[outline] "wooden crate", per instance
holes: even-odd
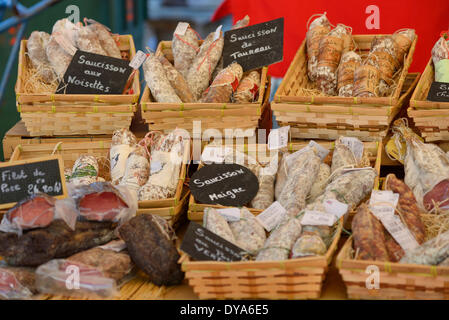
[[[204,211],[207,208],[225,209],[229,207],[218,205],[203,204],[196,202],[192,194],[189,201],[188,220],[195,221],[201,223],[203,219]],[[370,162],[379,174],[380,172],[382,149],[382,142],[364,142],[365,149],[369,155]],[[260,145],[254,145],[234,146],[237,150],[241,151],[258,159],[259,155],[270,154],[267,150],[267,145],[258,144]],[[291,154],[305,147],[309,144],[309,141],[304,141],[302,142],[296,142],[288,144],[288,149]],[[319,141],[319,144],[331,151],[334,147],[334,142],[326,141]],[[251,213],[257,215],[263,212],[263,210],[248,208]],[[345,225],[351,222],[354,214],[352,211],[346,220]],[[201,167],[201,163],[199,167]]]
[[[15,90],[18,110],[31,136],[83,135],[91,135],[112,134],[114,130],[130,127],[132,119],[138,103],[140,92],[139,72],[137,71],[132,84],[132,94],[114,95],[51,94],[25,93],[24,85],[27,80],[25,74],[31,63],[27,55],[26,40],[22,40],[19,54],[18,75]],[[119,38],[121,51],[127,51],[131,60],[136,52],[132,35],[121,35]]]
[[[298,50],[275,96],[272,107],[277,120],[281,126],[289,125],[294,129],[301,129],[292,131],[292,138],[302,139],[307,138],[333,139],[342,132],[352,131],[351,135],[365,141],[381,140],[386,136],[390,123],[408,101],[416,85],[419,74],[407,74],[412,60],[417,40],[415,39],[404,62],[404,66],[397,80],[397,87],[391,97],[381,97],[369,98],[329,96],[300,96],[299,90],[303,88],[310,89],[315,88],[315,84],[310,81],[307,74],[307,65],[306,42],[304,41]],[[363,57],[369,52],[372,40],[376,35],[354,35],[353,38],[361,52]]]
[[[428,299],[432,300],[441,299],[449,300],[449,267],[430,266],[411,264],[404,264],[380,261],[374,261],[354,260],[352,255],[353,247],[353,240],[352,235],[346,242],[337,257],[337,267],[347,288],[347,294],[350,299],[380,299],[384,300],[401,299],[416,299],[421,300]],[[369,266],[377,266],[380,272],[380,285],[379,289],[366,289],[366,282],[368,275],[366,271]]]
[[[87,154],[95,156],[99,161],[99,176],[104,178],[108,181],[110,180],[109,161],[109,152],[111,145],[111,140],[103,141],[81,142],[62,142],[54,144],[41,144],[19,145],[16,147],[10,161],[24,160],[53,154],[61,154],[63,158],[65,167],[72,168],[79,156],[83,154]],[[172,198],[157,200],[139,201],[138,206],[138,214],[156,214],[161,216],[168,220],[171,225],[176,224],[185,211],[190,193],[184,187],[184,183],[187,170],[187,165],[190,159],[190,143],[186,143],[184,153],[183,163],[181,168],[176,191],[175,196]]]
[[[30,134],[26,129],[25,125],[23,121],[20,121],[6,133],[3,139],[3,152],[5,161],[9,160],[15,149],[18,145],[41,144],[52,144],[54,145],[59,142],[81,142],[104,141],[110,141],[112,138],[112,134],[106,135],[93,135],[77,136],[73,136],[33,137]],[[143,137],[145,133],[139,135],[139,137]]]
[[[191,261],[185,253],[181,258],[183,271],[188,282],[200,299],[318,299],[321,295],[322,286],[330,263],[335,252],[340,238],[343,222],[343,217],[339,222],[335,232],[333,240],[325,256],[307,257],[282,261],[260,261],[238,262]]]
[[[413,119],[415,125],[420,132],[422,137],[428,142],[449,140],[449,102],[440,102],[428,101],[427,97],[431,86],[434,81],[435,73],[434,66],[431,58],[430,59],[414,92],[410,102],[410,106],[408,109],[408,116]]]
[[[255,131],[264,108],[266,107],[270,93],[271,83],[269,76],[267,74],[267,67],[261,68],[261,84],[259,90],[259,96],[257,102],[243,104],[229,103],[183,103],[179,104],[169,103],[161,103],[155,102],[148,87],[146,85],[141,101],[142,117],[148,125],[150,130],[169,131],[179,128],[185,129],[192,134],[193,128],[193,121],[201,121],[201,128],[203,131],[207,129],[216,129],[226,135],[225,129],[239,129]],[[163,41],[159,43],[156,54],[162,54],[171,62],[173,62],[172,45],[171,41]]]

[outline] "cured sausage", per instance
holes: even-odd
[[[27,42],[27,54],[30,59],[33,66],[37,71],[37,72],[42,78],[46,83],[51,83],[57,78],[51,66],[47,56],[46,49],[50,40],[50,35],[44,32],[33,31]]]
[[[212,84],[209,88],[206,96],[201,102],[208,103],[226,103],[231,101],[232,94],[236,90],[241,79],[243,75],[243,70],[241,66],[237,63],[233,63],[221,71],[214,80]]]
[[[179,98],[185,103],[190,103],[195,102],[193,95],[190,91],[189,87],[186,81],[182,75],[163,55],[159,55],[158,57],[161,63],[165,70],[168,79],[171,85],[174,89]]]
[[[189,25],[186,30],[185,35],[173,34],[172,49],[174,60],[174,67],[182,74],[185,79],[187,79],[188,73],[191,66],[199,50],[199,40],[196,32]]]

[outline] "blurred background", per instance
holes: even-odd
[[[87,17],[98,21],[111,28],[113,33],[126,34],[133,34],[137,49],[143,50],[147,47],[155,51],[160,40],[171,40],[174,29],[179,21],[189,22],[196,31],[203,37],[222,24],[224,30],[228,30],[232,24],[232,16],[227,16],[211,24],[211,18],[223,0],[75,0],[62,0],[58,1],[44,0],[0,0],[0,43],[0,78],[7,74],[8,80],[3,82],[4,88],[4,94],[0,102],[0,140],[4,135],[20,118],[16,108],[16,100],[14,89],[17,76],[17,57],[18,53],[13,51],[14,45],[22,34],[27,39],[33,30],[50,32],[55,22],[60,19],[69,17],[70,13],[65,10],[72,5],[79,7],[81,19]],[[9,26],[14,24],[14,7],[18,8],[30,16],[24,29],[22,30],[20,25]],[[8,60],[12,51],[14,60]]]

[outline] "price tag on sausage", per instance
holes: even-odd
[[[204,149],[204,150],[201,157],[201,160],[206,163],[222,163],[225,161],[225,157],[229,154],[233,153],[233,149],[225,147],[213,147],[209,146]]]
[[[285,209],[280,203],[276,201],[269,207],[256,217],[256,218],[263,227],[269,232],[270,232],[275,228],[283,221],[285,216],[287,213]]]
[[[333,226],[335,223],[337,218],[334,214],[325,212],[313,211],[306,210],[301,220],[301,224],[303,225],[322,226]]]
[[[189,24],[185,22],[179,22],[174,32],[175,35],[184,36],[189,26]]]
[[[281,149],[287,146],[289,137],[290,126],[285,126],[287,127],[282,127],[278,129],[271,130],[271,131],[268,138],[268,146],[269,150],[274,150]]]
[[[357,161],[360,162],[363,156],[364,149],[364,145],[363,144],[359,139],[352,137],[345,137],[340,140],[340,141],[350,149],[353,153]]]
[[[229,222],[236,222],[240,221],[241,216],[240,213],[240,209],[238,208],[227,208],[225,209],[219,209],[217,210],[219,214]]]
[[[129,66],[134,69],[137,70],[139,69],[146,60],[148,56],[143,51],[139,50],[136,54],[132,61],[130,62]]]

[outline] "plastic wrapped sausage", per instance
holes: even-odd
[[[77,185],[88,185],[92,183],[97,182],[99,167],[97,159],[93,156],[89,155],[81,155],[75,162],[72,169],[72,173],[70,179],[70,183]]]
[[[308,73],[309,79],[313,82],[317,80],[317,71],[319,51],[320,42],[323,37],[329,33],[331,28],[330,23],[327,18],[325,13],[314,20],[310,25],[306,34],[307,53],[308,59]]]
[[[371,50],[369,56],[368,54],[367,63],[373,66],[378,68],[379,72],[380,79],[378,87],[378,91],[380,96],[388,96],[390,93],[390,88],[392,85],[395,72],[399,69],[400,64],[396,57],[397,55],[395,44],[391,36],[385,36],[383,37],[375,37],[371,45]]]
[[[292,248],[296,241],[299,237],[301,233],[302,229],[301,224],[299,220],[295,218],[290,218],[273,230],[265,243],[264,247],[260,251],[256,258],[256,261],[279,261],[288,259]]]
[[[432,50],[432,59],[434,64],[435,72],[435,81],[440,82],[449,82],[449,44],[448,35],[443,34],[435,44]]]
[[[174,67],[182,74],[185,79],[187,79],[188,73],[191,66],[199,50],[199,45],[198,43],[199,39],[196,32],[189,26],[188,26],[184,34],[182,35],[174,33],[173,38],[172,45],[172,49],[174,60]]]
[[[278,153],[273,157],[272,157],[270,162],[267,166],[260,168],[258,173],[259,185],[259,190],[256,196],[251,202],[251,207],[257,209],[264,210],[268,208],[274,201],[274,185],[279,162],[278,157]]]
[[[250,18],[247,14],[244,18],[238,21],[232,26],[231,30],[235,30],[238,29],[243,28],[249,25],[250,21]],[[216,67],[212,76],[212,79],[215,79],[218,74],[223,70],[224,66],[224,60],[222,55]]]
[[[150,152],[151,156],[150,161],[150,175],[147,181],[139,190],[138,196],[140,201],[151,200],[159,200],[173,197],[175,194],[179,179],[184,151],[184,143],[181,137],[176,130],[167,135],[156,133],[158,135],[150,147]]]
[[[184,103],[189,103],[196,102],[192,94],[186,81],[182,75],[163,55],[159,55],[158,58],[165,70],[167,78],[178,96]]]
[[[37,72],[46,83],[51,83],[57,78],[53,70],[47,57],[46,48],[50,40],[50,35],[44,32],[35,31],[31,33],[31,34],[27,42],[27,54],[31,61],[33,66],[37,71]]]
[[[310,256],[325,255],[327,249],[326,245],[323,241],[318,233],[314,232],[303,232],[299,239],[295,243],[292,249],[292,254],[291,252],[292,259],[298,258],[306,256]]]
[[[252,213],[248,211],[245,207],[240,210],[240,221],[232,222],[229,223],[230,228],[234,236],[237,246],[252,254],[256,254],[264,245],[266,238],[265,230]]]
[[[408,251],[400,261],[400,263],[413,264],[434,265],[438,265],[449,257],[449,231],[445,231],[447,232],[442,233],[434,238],[425,242],[425,243],[411,251]]]
[[[59,19],[53,26],[52,31],[52,35],[56,35],[59,34],[63,36],[73,47],[76,47],[76,40],[79,29],[76,25],[69,20],[67,19]],[[54,56],[50,56],[48,57],[52,57]]]
[[[225,219],[216,209],[207,207],[204,211],[203,220],[203,227],[209,230],[224,239],[232,243],[237,245],[237,242],[231,229],[228,223]]]
[[[164,68],[159,60],[154,53],[150,53],[143,65],[144,74],[147,85],[156,101],[162,103],[182,103],[181,99],[179,98],[174,89],[171,85]]]
[[[209,88],[206,97],[201,102],[208,103],[226,103],[231,101],[232,94],[236,90],[241,79],[243,75],[243,70],[241,66],[237,63],[233,63],[227,67],[220,72],[214,80],[212,84]]]
[[[279,200],[280,204],[286,209],[289,216],[293,217],[300,213],[301,210],[305,208],[306,204],[306,199],[317,176],[319,171],[321,160],[316,154],[315,149],[309,149],[300,155],[292,165],[292,169],[289,175]]]
[[[403,29],[395,32],[392,36],[392,38],[394,42],[396,50],[396,58],[401,66],[404,62],[405,58],[407,55],[412,44],[416,37],[416,33],[414,29]]]
[[[354,154],[350,148],[341,141],[342,137],[335,141],[335,147],[333,152],[331,168],[331,173],[334,174],[338,170],[345,167],[356,167],[358,163],[356,158]]]
[[[134,134],[128,129],[124,128],[125,129],[116,130],[113,134],[111,147],[109,155],[110,161],[110,170],[112,183],[115,185],[119,183],[124,175],[126,168],[126,162],[130,153],[135,150],[137,144],[137,140]]]
[[[275,190],[275,199],[278,200],[280,199],[282,192],[283,189],[287,180],[288,175],[287,168],[287,160],[286,160],[289,154],[288,152],[279,152],[280,160],[279,166],[276,177]]]
[[[357,255],[357,259],[364,260],[385,261],[389,261],[389,257],[386,245],[384,230],[381,222],[370,212],[369,208],[365,203],[359,206],[356,214],[353,219],[352,227],[354,242],[354,249]]]
[[[122,59],[121,52],[116,42],[112,36],[109,30],[103,25],[99,23],[95,22],[87,26],[92,33],[96,34],[98,38],[100,44],[106,54],[111,57]]]
[[[338,81],[337,88],[339,96],[349,97],[353,96],[354,79],[354,75],[356,68],[361,64],[361,58],[358,54],[353,51],[349,51],[344,53],[341,60],[340,64],[338,68],[338,76],[337,74]]]
[[[98,35],[94,31],[94,30],[88,27],[80,26],[76,36],[76,44],[79,49],[87,52],[102,55],[107,55],[107,54],[101,45]]]
[[[214,40],[215,36],[215,32],[211,32],[206,38],[201,46],[198,54],[192,62],[186,78],[187,82],[189,85],[190,89],[196,100],[200,99],[203,93],[208,87],[214,70],[222,54],[224,42],[222,31],[216,40]]]
[[[328,95],[335,95],[337,88],[337,69],[339,65],[343,51],[343,36],[351,35],[346,26],[340,24],[320,40],[318,62],[316,70],[317,76],[317,86],[322,92]]]
[[[122,179],[121,180],[120,184],[125,186],[129,189],[135,192],[137,198],[137,193],[140,188],[146,183],[149,177],[150,171],[150,165],[147,152],[143,146],[137,145],[136,147],[129,155],[126,162],[126,168]]]
[[[254,102],[258,94],[261,83],[260,74],[258,71],[251,71],[250,73],[243,77],[234,95],[234,101],[237,103],[249,103]]]
[[[426,237],[425,227],[422,221],[420,216],[422,212],[418,205],[417,201],[410,188],[402,181],[396,178],[395,174],[389,174],[386,178],[385,184],[386,190],[390,190],[396,193],[399,193],[398,209],[404,222],[415,238],[418,243],[421,244],[423,243]]]
[[[66,71],[72,60],[73,56],[62,48],[56,40],[55,36],[52,35],[48,44],[46,50],[47,57],[52,57],[49,59],[51,67],[52,67],[54,72],[55,72],[59,79],[63,79]]]
[[[329,177],[330,177],[331,171],[330,166],[325,163],[321,163],[320,165],[319,172],[315,181],[313,184],[309,194],[309,198],[307,199],[307,203],[313,203],[324,191],[327,185]]]

